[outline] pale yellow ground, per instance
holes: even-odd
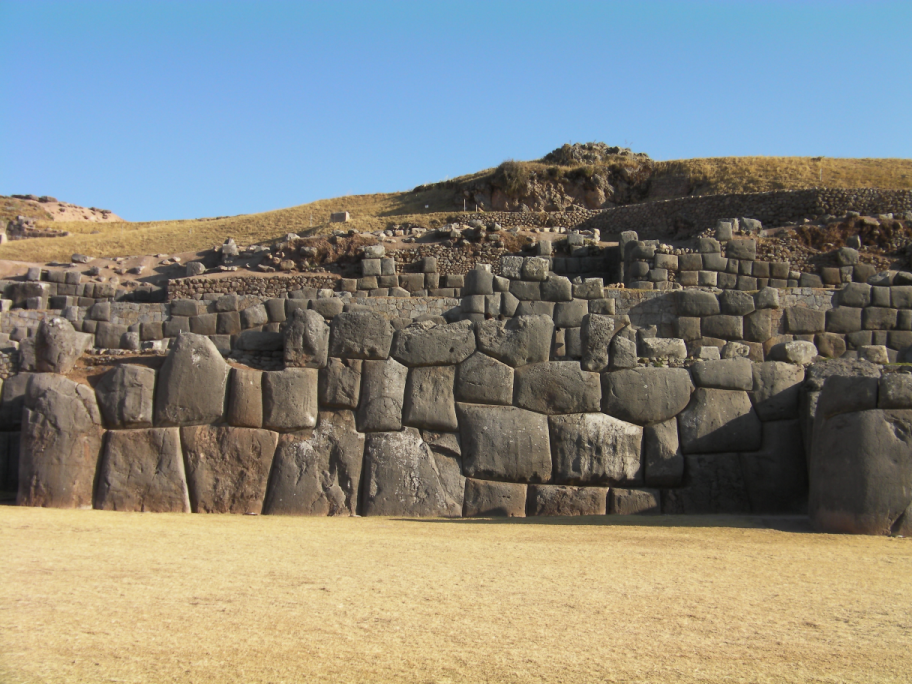
[[[912,540],[834,536],[782,531],[802,526],[737,518],[639,519],[531,519],[510,523],[135,514],[0,507],[0,682],[640,682],[912,682]]]

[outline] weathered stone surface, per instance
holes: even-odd
[[[515,368],[528,364],[548,361],[554,326],[552,319],[541,314],[533,316],[520,316],[504,321],[489,319],[479,324],[477,328],[478,348],[483,352]]]
[[[489,271],[476,268],[466,273],[462,293],[464,296],[473,295],[486,295],[493,294],[493,283],[494,275]]]
[[[455,411],[454,391],[455,367],[451,366],[415,367],[409,370],[405,394],[403,424],[429,430],[455,431],[458,427]]]
[[[686,345],[683,339],[677,338],[660,338],[656,337],[643,339],[641,344],[643,357],[653,359],[657,358],[676,359],[684,359],[688,356]]]
[[[742,259],[752,261],[756,258],[756,240],[752,239],[732,239],[727,243],[726,250],[726,254],[729,258]]]
[[[755,451],[760,449],[762,437],[762,426],[753,408],[746,392],[727,390],[699,388],[695,391],[692,402],[678,417],[678,423],[681,446],[684,453],[712,453],[732,451]]]
[[[877,407],[883,409],[912,409],[912,374],[906,373],[887,373],[879,380],[879,387]]]
[[[238,335],[234,342],[234,347],[239,350],[263,352],[281,351],[283,346],[283,337],[282,333],[278,332],[255,330],[245,330]]]
[[[518,408],[459,403],[457,409],[464,461],[464,472],[468,477],[523,482],[546,482],[551,479],[552,465],[549,440],[548,421],[547,416]]]
[[[66,508],[91,507],[94,479],[102,444],[101,417],[93,390],[57,374],[34,374],[28,383],[24,397],[17,501],[18,505]]]
[[[842,336],[834,333],[819,333],[815,336],[814,343],[820,356],[828,358],[839,358],[846,352],[846,343]]]
[[[260,429],[200,425],[181,428],[180,433],[185,456],[187,481],[192,511],[196,513],[223,513],[258,514],[262,512],[268,477],[278,439],[277,433]]]
[[[745,292],[734,290],[725,290],[719,297],[720,309],[722,314],[734,316],[745,316],[751,313],[755,310],[755,304],[753,296]]]
[[[814,441],[809,473],[810,487],[809,513],[816,529],[825,532],[885,535],[890,533],[912,502],[912,411],[876,409],[838,415],[828,420]]]
[[[96,387],[96,396],[105,424],[110,428],[143,428],[152,426],[154,393],[156,376],[156,372],[153,368],[129,364],[119,366],[103,375]]]
[[[310,368],[288,368],[282,371],[265,372],[262,377],[263,399],[263,425],[267,428],[280,431],[297,430],[316,426],[318,407],[317,389],[318,383],[318,370]]]
[[[682,290],[677,292],[676,301],[679,316],[689,316],[700,317],[720,314],[720,307],[719,302],[715,295],[709,292],[694,290]]]
[[[636,343],[620,334],[616,334],[611,342],[610,351],[610,367],[612,370],[631,369],[637,367],[637,354]]]
[[[841,334],[856,332],[862,330],[862,308],[839,307],[835,307],[826,312],[826,330],[833,333],[843,333]]]
[[[853,307],[863,307],[871,305],[871,285],[864,283],[848,283],[837,293],[834,299],[837,300],[840,306]]]
[[[758,416],[762,420],[784,420],[798,417],[798,396],[804,376],[804,367],[782,362],[772,361],[752,364],[753,390],[750,396]]]
[[[328,407],[355,409],[359,405],[362,368],[363,361],[359,359],[346,359],[330,358],[326,367],[319,371],[318,388],[319,404]]]
[[[356,431],[354,415],[351,411],[320,411],[317,429],[280,436],[276,451],[263,510],[265,514],[331,516],[357,514],[358,493],[360,485],[365,437]]]
[[[527,515],[534,516],[579,516],[602,515],[606,513],[608,489],[596,487],[580,487],[561,485],[534,485],[529,485],[527,505]]]
[[[402,413],[408,368],[393,359],[382,361],[371,360],[362,364],[362,380],[361,399],[357,414],[359,430],[363,432],[400,430],[402,426]]]
[[[325,297],[311,300],[310,308],[322,316],[326,319],[332,319],[337,315],[343,312],[344,307],[344,303],[342,299],[335,297]]]
[[[150,429],[116,430],[107,432],[100,468],[94,508],[106,510],[152,512],[191,512],[190,503],[181,448],[179,430],[175,428],[154,428]]]
[[[743,318],[743,332],[745,340],[755,342],[764,342],[771,338],[773,334],[772,316],[769,310],[759,310]]]
[[[542,299],[541,290],[541,282],[514,280],[510,282],[509,293],[521,301],[537,301]]]
[[[665,421],[676,415],[686,407],[694,387],[689,374],[685,369],[653,368],[636,368],[602,374],[602,410],[608,414],[629,422],[644,425]]]
[[[609,514],[623,515],[656,514],[661,514],[661,500],[660,491],[656,489],[633,489],[611,488],[609,495],[609,503],[608,510]]]
[[[166,360],[159,373],[154,415],[156,426],[173,426],[214,423],[222,418],[225,406],[225,396],[229,367],[213,343],[207,337],[186,333],[176,339]]]
[[[863,329],[868,330],[891,330],[896,328],[898,313],[897,309],[876,307],[867,307],[862,310]]]
[[[799,334],[810,334],[825,331],[826,327],[825,313],[801,306],[793,306],[785,309],[785,314],[788,333]]]
[[[735,358],[722,360],[698,361],[691,366],[691,372],[693,380],[695,386],[707,388],[748,391],[753,389],[752,363],[746,358]]]
[[[778,309],[780,305],[779,292],[777,288],[773,287],[764,287],[759,290],[755,296],[756,309]]]
[[[63,318],[54,317],[41,321],[37,329],[35,341],[36,366],[38,371],[65,374],[69,373],[75,366],[77,361],[84,351],[91,345],[92,339],[91,335],[75,331],[71,323]]]
[[[393,329],[388,320],[380,314],[367,311],[348,311],[335,316],[332,320],[330,342],[330,356],[337,357],[359,359],[387,359],[392,343]]]
[[[555,326],[560,328],[581,327],[584,317],[588,316],[588,300],[582,299],[575,299],[571,301],[559,302],[555,305],[553,318]]]
[[[551,264],[551,260],[543,257],[526,257],[523,264],[522,275],[525,280],[534,281],[543,281],[547,279]]]
[[[645,483],[652,487],[667,487],[676,486],[681,483],[684,472],[684,458],[679,443],[677,421],[674,417],[666,421],[645,427],[643,434],[643,460],[645,472]]]
[[[583,319],[581,330],[581,366],[582,370],[599,372],[607,370],[609,362],[609,346],[617,330],[617,322],[614,316],[607,315],[589,314]]]
[[[474,326],[471,321],[461,321],[449,324],[436,324],[432,321],[421,321],[413,324],[397,332],[392,346],[392,357],[406,366],[442,366],[460,363],[471,355],[475,350],[475,339]]]
[[[117,349],[121,347],[122,338],[128,331],[128,326],[102,321],[98,323],[95,334],[95,347],[103,349]]]
[[[511,367],[496,360],[480,352],[476,352],[457,367],[455,383],[455,395],[457,400],[470,403],[508,405],[512,403],[513,397],[514,371]]]
[[[525,509],[527,494],[527,485],[512,483],[487,481],[468,478],[466,482],[464,505],[464,516],[469,517],[525,517]]]
[[[541,284],[541,296],[545,301],[562,302],[570,302],[573,298],[573,290],[571,282],[568,278],[559,276],[551,276]]]
[[[580,413],[549,417],[551,447],[555,482],[573,484],[635,484],[643,481],[641,451],[643,428],[600,413]]]
[[[818,354],[817,348],[812,342],[801,340],[792,340],[794,341],[785,342],[774,345],[770,348],[767,356],[770,360],[786,362],[803,366],[809,365]]]
[[[740,454],[742,475],[745,482],[752,513],[803,514],[807,511],[807,494],[808,490],[807,467],[799,420],[763,422],[763,442],[760,451]]]
[[[728,340],[738,340],[743,339],[743,318],[736,316],[718,315],[704,317],[701,322],[701,331],[703,337],[711,337]]]
[[[515,371],[514,388],[514,402],[517,406],[541,413],[550,414],[592,412],[598,411],[601,394],[599,378],[598,374],[581,370],[579,362],[573,361],[556,361],[522,366]]]
[[[0,427],[4,430],[19,430],[22,420],[25,395],[29,381],[33,374],[26,372],[21,372],[10,377],[4,381],[0,395]]]
[[[283,326],[284,358],[286,365],[293,367],[320,368],[326,366],[329,344],[330,328],[323,316],[315,311],[307,309],[297,309],[292,312]]]
[[[364,515],[406,516],[419,517],[433,516],[458,517],[462,515],[465,482],[457,459],[434,453],[421,438],[419,431],[413,428],[406,428],[400,432],[384,432],[372,433],[367,436],[365,451]]]
[[[263,427],[263,413],[262,372],[256,370],[232,368],[229,382],[228,421],[232,426],[240,427],[259,428]]]
[[[685,486],[681,488],[663,490],[662,509],[664,514],[701,514],[746,513],[750,512],[750,503],[742,474],[738,455],[734,453],[690,455],[685,456]]]

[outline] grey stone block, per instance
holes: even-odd
[[[491,404],[508,405],[512,403],[513,395],[514,372],[512,368],[480,352],[476,352],[458,366],[456,375],[455,388],[456,399],[462,402],[481,404]]]
[[[331,324],[330,347],[330,355],[335,357],[365,359],[384,359],[388,357],[393,337],[393,329],[388,320],[380,314],[366,311],[352,311],[339,314],[334,317]]]
[[[831,309],[825,313],[825,317],[826,321],[825,326],[828,332],[842,334],[856,332],[862,330],[862,309],[841,306]]]
[[[458,429],[455,411],[454,390],[455,368],[451,366],[428,366],[409,369],[404,400],[403,424],[429,430],[454,431]]]
[[[685,467],[687,474],[684,486],[678,489],[663,490],[662,503],[663,514],[717,514],[750,513],[750,503],[742,473],[739,457],[735,452],[724,454],[693,454],[685,456]]]
[[[762,363],[755,363],[752,368],[753,376],[753,389],[751,399],[758,415],[763,421],[792,419],[798,417],[798,398],[801,384],[804,379],[804,367],[782,362],[771,361]]]
[[[682,450],[686,453],[714,453],[732,451],[755,451],[761,447],[761,423],[753,408],[746,392],[729,390],[698,388],[694,393],[692,402],[678,417],[679,434]]]
[[[689,373],[683,369],[651,368],[634,368],[602,374],[602,410],[606,413],[628,422],[644,425],[665,421],[682,411],[689,403],[691,394],[694,388]]]
[[[898,313],[896,309],[875,307],[867,307],[863,309],[863,327],[867,330],[890,330],[896,327]]]
[[[232,368],[229,379],[228,404],[227,420],[230,425],[238,427],[263,428],[263,413],[262,372],[250,369]]]
[[[606,513],[608,489],[593,487],[578,487],[559,485],[529,485],[527,505],[527,516],[581,516],[602,515]]]
[[[362,379],[361,398],[357,416],[359,431],[393,431],[402,429],[402,413],[408,368],[392,359],[383,361],[377,360],[366,361],[362,366]]]
[[[741,316],[719,315],[704,317],[701,321],[701,329],[703,337],[712,337],[729,340],[739,340],[743,338],[743,322]]]
[[[311,368],[286,368],[285,370],[267,372],[262,375],[263,403],[263,423],[265,427],[280,431],[299,430],[316,426],[318,407],[317,389],[318,385],[318,370]]]
[[[755,310],[755,304],[754,299],[751,295],[741,291],[733,290],[729,290],[719,295],[720,310],[722,314],[734,316],[745,316],[751,313]]]
[[[826,327],[826,319],[824,311],[817,311],[806,307],[798,306],[785,308],[787,331],[794,334],[811,334],[825,331]]]
[[[464,472],[469,477],[476,478],[506,480],[517,482],[546,482],[551,479],[552,465],[549,440],[548,421],[546,416],[517,408],[459,403],[457,407],[464,461]]]
[[[555,482],[573,484],[635,484],[643,481],[641,451],[643,440],[643,428],[600,413],[579,413],[549,417],[551,447]]]
[[[510,293],[518,299],[522,301],[536,301],[542,299],[541,290],[541,283],[537,282],[521,280],[512,280],[510,283]]]
[[[477,337],[478,349],[495,358],[513,367],[518,367],[526,364],[548,361],[554,325],[548,316],[518,316],[507,321],[487,320],[477,326]]]
[[[330,358],[326,366],[319,371],[318,386],[318,396],[320,405],[337,408],[357,408],[360,397],[362,366],[362,360]]]
[[[514,382],[514,403],[519,407],[547,414],[593,412],[599,410],[601,391],[598,373],[582,371],[577,361],[554,361],[542,363],[524,365],[515,371]]]
[[[464,503],[464,517],[525,517],[525,507],[527,495],[527,485],[523,484],[477,480],[468,477],[466,484]]]
[[[679,485],[683,479],[684,471],[684,460],[679,441],[676,417],[644,428],[642,449],[646,484],[653,487],[669,487]]]

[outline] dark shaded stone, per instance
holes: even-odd
[[[328,407],[357,409],[360,397],[362,366],[362,359],[346,359],[330,358],[325,368],[320,369],[318,381],[318,397],[320,405]]]
[[[803,367],[783,362],[770,361],[762,363],[756,363],[752,366],[753,378],[753,390],[750,394],[754,407],[761,420],[782,420],[796,418],[798,414],[798,396],[805,373]]]
[[[680,484],[684,474],[684,458],[679,443],[677,423],[677,418],[671,418],[666,421],[645,427],[643,434],[643,459],[645,470],[645,483],[652,487],[672,487]]]
[[[562,485],[543,485],[533,484],[529,486],[526,512],[528,516],[577,516],[604,515],[606,512],[608,489],[593,487],[578,487]]]
[[[629,422],[644,425],[665,421],[681,412],[687,405],[694,387],[689,373],[684,369],[654,368],[636,368],[602,374],[602,410],[608,414]]]
[[[763,422],[763,444],[759,451],[740,454],[742,475],[745,482],[752,513],[803,514],[807,511],[807,496],[808,490],[807,467],[799,420]]]
[[[608,499],[608,513],[616,515],[628,515],[661,514],[661,497],[659,489],[633,489],[611,488]]]
[[[392,357],[406,366],[440,366],[458,364],[470,356],[476,349],[474,326],[470,321],[461,321],[450,324],[436,324],[432,321],[423,321],[414,323],[396,333],[392,348]]]
[[[392,359],[386,361],[372,360],[364,362],[362,366],[362,378],[361,397],[357,415],[359,430],[364,432],[373,431],[393,431],[402,429],[402,413],[408,368]]]
[[[492,319],[480,323],[477,328],[478,349],[490,356],[515,368],[531,363],[539,363],[547,361],[549,356],[554,325],[549,317],[541,315],[534,316],[520,316],[504,321]]]
[[[711,455],[693,454],[685,456],[685,485],[681,488],[664,490],[662,497],[662,511],[666,514],[726,514],[750,512],[750,502],[742,473],[738,453],[724,453]]]
[[[409,371],[406,386],[404,402],[403,424],[430,430],[454,431],[458,428],[455,410],[454,391],[455,367],[451,366],[412,367]]]
[[[762,431],[761,424],[753,408],[746,392],[726,390],[698,388],[694,393],[691,403],[678,417],[678,423],[681,446],[684,453],[711,453],[733,451],[754,451],[760,448]]]
[[[457,407],[465,473],[468,477],[499,480],[545,482],[551,480],[552,466],[547,416],[518,408],[459,403]]]
[[[177,338],[159,374],[155,403],[154,417],[156,426],[176,426],[192,424],[205,424],[218,422],[223,417],[225,406],[225,396],[229,367],[213,343],[207,337],[186,333]]]
[[[118,366],[104,374],[95,389],[96,396],[105,424],[111,428],[143,428],[152,426],[154,393],[156,377],[156,371],[148,367],[128,364]]]
[[[263,425],[267,428],[280,431],[297,430],[315,427],[317,418],[318,406],[317,392],[318,370],[310,368],[288,368],[281,371],[265,372],[262,377],[263,401]]]
[[[601,388],[598,374],[581,370],[579,362],[573,361],[553,361],[522,366],[515,371],[514,384],[514,402],[518,407],[548,414],[594,412],[599,410],[601,395]]]
[[[389,321],[380,314],[366,311],[349,311],[336,315],[331,322],[330,355],[336,357],[359,359],[371,359],[382,360],[388,358],[393,338],[393,329]]]
[[[525,517],[525,509],[527,494],[527,485],[512,483],[487,481],[468,478],[466,482],[464,504],[464,517]]]

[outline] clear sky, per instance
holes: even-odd
[[[535,159],[566,142],[600,141],[630,147],[659,159],[739,155],[781,155],[912,158],[912,2],[684,2],[494,2],[345,2],[64,1],[0,0],[0,79],[6,94],[0,107],[0,194],[50,194],[64,201],[110,209],[131,221],[252,213],[340,195],[401,190],[494,166],[508,158]]]

